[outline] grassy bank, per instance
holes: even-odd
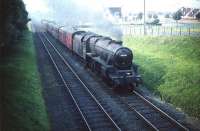
[[[37,69],[35,49],[33,43],[33,39],[30,31],[23,32],[23,36],[17,44],[13,43],[11,47],[7,47],[4,51],[4,55],[1,59],[0,72],[2,73],[1,77],[3,88],[2,87],[3,101],[3,130],[8,131],[44,131],[49,130],[49,126],[48,119],[41,91],[41,84],[38,73]]]
[[[180,108],[189,114],[195,117],[200,118],[200,38],[184,37],[151,37],[146,36],[146,37],[124,37],[124,43],[133,50],[135,57],[135,61],[140,67],[140,72],[144,80],[144,84],[150,89],[161,96],[165,100],[171,103]]]

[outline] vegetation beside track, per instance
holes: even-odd
[[[28,28],[27,27],[26,25],[30,19],[28,17],[28,13],[26,10],[23,0],[0,0],[0,26],[1,24],[0,33],[0,47],[11,45],[19,41],[20,36],[21,37],[24,30]]]
[[[49,130],[49,123],[41,91],[41,84],[37,68],[36,59],[35,49],[33,43],[32,33],[27,30],[23,32],[23,33],[18,43],[5,47],[2,51],[4,52],[1,59],[0,71],[1,73],[2,86],[1,92],[3,96],[2,102],[3,108],[3,130],[8,131],[45,131]]]
[[[190,115],[200,119],[200,38],[184,37],[165,37],[167,36],[161,37],[151,37],[147,36],[143,37],[133,37],[125,36],[124,39],[125,46],[130,47],[133,51],[136,63],[139,64],[140,72],[144,81],[144,85],[160,96],[166,101],[171,103],[176,106],[180,108]]]

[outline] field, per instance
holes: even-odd
[[[161,37],[148,37],[150,36],[133,37],[125,36],[124,39],[125,46],[129,47],[133,50],[134,56],[134,60],[139,66],[140,72],[144,81],[144,85],[158,95],[164,100],[171,103],[177,107],[184,111],[190,115],[199,119],[200,117],[200,38],[196,38],[180,36],[169,37],[165,36]]]
[[[28,31],[23,32],[23,36],[18,43],[13,43],[12,46],[5,49],[4,57],[1,58],[0,72],[2,73],[0,77],[2,83],[1,92],[3,96],[2,102],[3,108],[3,130],[10,131],[15,131],[13,130],[20,131],[44,131],[49,130],[49,124],[47,114],[42,95],[40,78],[37,69],[35,49],[33,43],[32,37],[32,33]]]

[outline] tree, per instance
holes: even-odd
[[[152,18],[152,14],[148,14],[148,18],[151,19]]]
[[[177,21],[181,19],[182,13],[181,11],[178,11],[173,14],[173,19]]]
[[[1,46],[3,46],[11,44],[16,42],[20,37],[22,33],[22,31],[26,29],[27,28],[26,25],[29,20],[28,18],[28,14],[25,8],[25,6],[22,0],[1,0],[1,27],[2,25],[1,34]]]
[[[158,19],[158,15],[156,14],[154,14],[153,17],[154,19]]]
[[[141,11],[139,14],[138,12],[137,19],[140,19],[140,21],[143,17],[143,13]]]
[[[158,19],[154,19],[152,22],[153,25],[159,24],[160,20]]]
[[[169,14],[165,14],[165,18],[170,18],[170,14],[168,13]]]

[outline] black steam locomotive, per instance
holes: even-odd
[[[61,29],[57,30],[56,27],[49,27],[53,25],[47,25],[48,29],[47,30],[70,50],[82,58],[86,66],[90,68],[98,74],[107,80],[116,88],[118,87],[123,88],[128,88],[137,86],[141,81],[141,78],[137,71],[137,66],[132,62],[133,60],[133,55],[132,51],[128,48],[122,46],[122,42],[113,40],[109,37],[107,37],[101,36],[91,32],[79,31],[68,31],[65,29]],[[57,33],[59,34],[54,34]]]

